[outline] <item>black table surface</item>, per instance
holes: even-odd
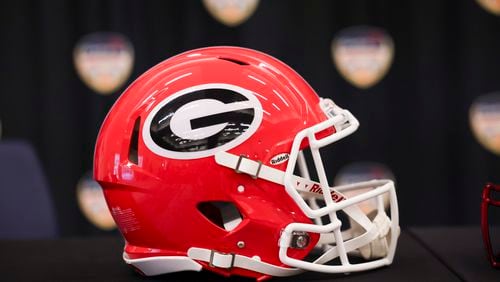
[[[120,237],[89,237],[52,240],[0,240],[0,281],[224,281],[253,281],[237,277],[226,279],[209,272],[184,272],[153,277],[142,277],[126,266],[121,257],[123,242]],[[402,232],[394,261],[391,266],[365,272],[335,275],[314,273],[310,272],[287,278],[276,278],[271,281],[436,281],[500,281],[500,272],[491,268],[486,260],[478,227],[446,228],[411,228]]]
[[[433,227],[431,228],[410,228],[407,232],[412,234],[437,258],[459,277],[464,281],[500,281],[500,269],[494,269],[487,263],[486,254],[482,238],[481,229],[478,227]],[[491,234],[500,234],[500,227],[491,228]]]

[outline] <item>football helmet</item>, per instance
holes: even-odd
[[[253,50],[236,47],[211,47],[189,51],[165,60],[142,75],[126,89],[113,106],[101,127],[95,150],[94,177],[102,186],[111,213],[125,239],[123,258],[125,262],[147,276],[180,271],[206,269],[225,276],[236,275],[264,279],[274,276],[291,276],[307,270],[330,273],[356,272],[391,264],[399,235],[398,209],[394,183],[389,180],[377,180],[335,187],[329,187],[327,170],[323,166],[320,149],[345,137],[357,129],[358,121],[349,111],[341,108],[328,99],[319,97],[303,78],[282,62],[270,56]],[[361,209],[358,204],[372,200],[373,210]]]
[[[495,254],[492,247],[490,236],[490,229],[489,222],[488,209],[490,205],[494,207],[500,207],[500,201],[492,197],[492,192],[496,193],[500,192],[500,185],[496,185],[491,183],[488,183],[484,186],[482,194],[481,213],[481,227],[484,245],[487,253],[487,257],[493,267],[500,268],[500,254]]]

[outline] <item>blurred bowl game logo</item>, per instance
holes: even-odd
[[[116,228],[116,225],[107,206],[101,186],[90,176],[93,175],[89,172],[84,175],[77,184],[77,196],[79,207],[86,218],[94,225],[100,229],[109,231]]]
[[[500,156],[500,92],[496,92],[478,97],[471,105],[469,113],[470,124],[472,131],[478,142],[488,150]]]
[[[476,0],[479,4],[482,7],[487,11],[495,15],[500,16],[500,0]]]
[[[355,26],[341,30],[332,41],[331,50],[333,60],[339,72],[345,79],[358,88],[365,89],[374,85],[383,78],[388,71],[393,60],[394,52],[394,46],[392,38],[383,29],[367,26]]]
[[[87,35],[80,39],[74,49],[74,62],[77,72],[80,77],[91,89],[100,94],[111,94],[124,84],[130,76],[134,60],[134,51],[132,45],[126,37],[120,34],[111,32],[98,32]]]
[[[203,0],[204,5],[211,15],[220,22],[230,27],[234,27],[242,23],[248,19],[255,11],[259,3],[259,0]]]
[[[360,182],[369,181],[375,179],[387,179],[395,181],[394,173],[385,165],[375,162],[365,162],[357,162],[349,164],[340,169],[334,180],[335,186],[344,185]],[[377,205],[375,197],[362,202],[359,205],[365,214],[369,214],[376,210]],[[369,188],[355,190],[347,191],[342,193],[348,198],[372,190]],[[389,195],[384,194],[383,201],[384,199],[384,206],[387,208],[389,204]]]

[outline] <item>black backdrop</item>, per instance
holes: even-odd
[[[479,222],[480,187],[488,180],[500,182],[500,158],[482,148],[473,137],[468,122],[468,112],[471,102],[479,95],[500,89],[500,18],[486,12],[473,0],[448,1],[394,0],[305,1],[263,0],[252,17],[245,23],[235,28],[226,27],[213,19],[199,0],[184,1],[58,0],[41,2],[16,0],[0,3],[0,68],[0,116],[3,126],[3,138],[24,138],[32,142],[42,161],[50,183],[63,236],[98,232],[83,218],[78,208],[75,195],[75,186],[82,174],[92,168],[93,148],[98,129],[106,113],[123,89],[110,96],[98,95],[84,85],[77,75],[72,62],[73,47],[81,36],[96,31],[118,31],[129,37],[135,48],[136,62],[129,82],[153,65],[179,52],[198,47],[213,45],[237,45],[258,49],[281,59],[302,74],[320,95],[333,98],[336,103],[351,110],[361,122],[361,128],[352,136],[335,146],[327,161],[332,174],[348,162],[365,160],[386,163],[396,175],[402,225],[475,224]],[[335,33],[346,26],[366,24],[384,28],[392,35],[395,45],[394,63],[387,76],[375,86],[367,90],[358,90],[340,77],[331,61],[330,44]]]

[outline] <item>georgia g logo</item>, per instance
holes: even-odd
[[[214,155],[217,151],[226,151],[237,146],[249,138],[258,128],[262,120],[262,105],[251,91],[237,86],[226,84],[204,84],[185,89],[170,96],[156,105],[146,118],[142,132],[143,139],[147,147],[155,153],[161,156],[177,159],[196,159]]]

